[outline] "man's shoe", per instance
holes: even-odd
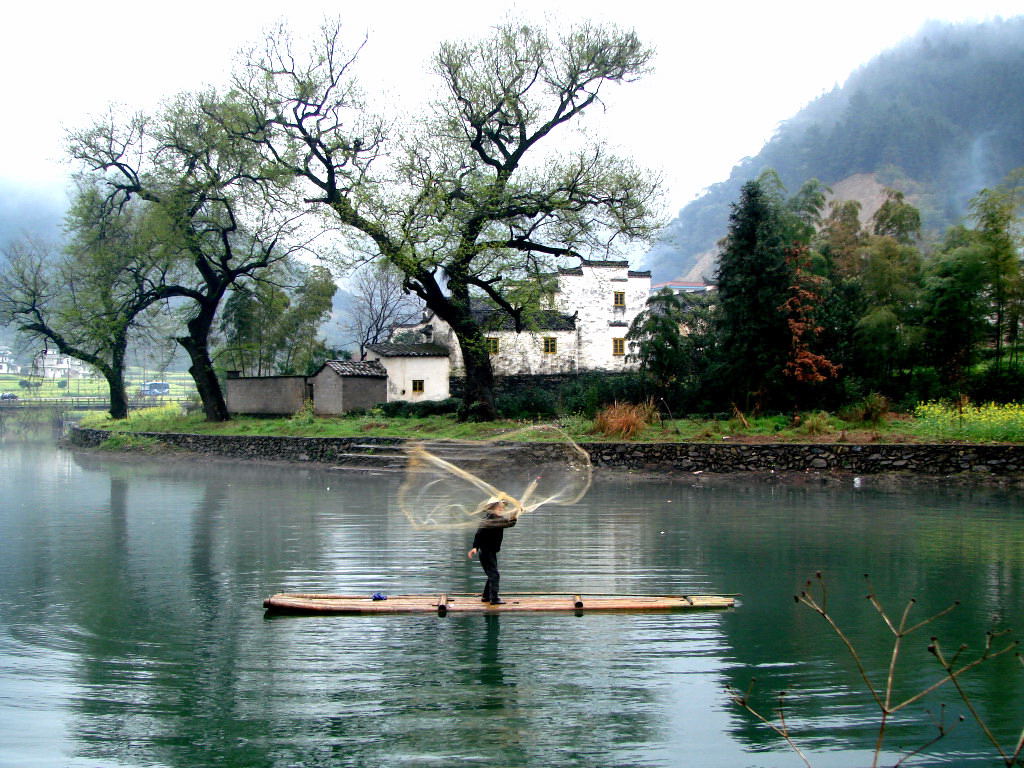
[[[490,598],[488,597],[482,597],[481,600],[481,602],[485,603],[489,603],[490,602]]]
[[[505,604],[505,601],[499,598],[500,599],[492,599],[490,602],[491,605],[500,605]]]

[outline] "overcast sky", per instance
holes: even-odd
[[[169,3],[88,1],[45,3],[20,1],[6,8],[0,31],[0,65],[5,76],[5,113],[0,121],[0,178],[27,187],[60,190],[69,167],[63,161],[64,130],[82,126],[111,103],[146,109],[178,91],[223,84],[238,49],[259,39],[274,22],[285,19],[296,33],[314,32],[325,14],[342,18],[351,41],[369,38],[359,67],[363,84],[395,100],[413,103],[422,90],[428,58],[443,39],[484,37],[491,26],[509,17],[552,26],[587,19],[631,27],[657,50],[653,75],[611,93],[605,123],[610,141],[665,177],[668,210],[671,215],[710,185],[725,178],[736,161],[758,152],[780,123],[877,54],[916,32],[926,20],[974,21],[1024,14],[1023,0],[862,0],[856,3],[813,1],[706,2],[629,0],[482,2],[392,2],[266,2],[262,0],[177,0]]]

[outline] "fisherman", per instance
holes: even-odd
[[[470,560],[475,554],[479,554],[480,564],[487,577],[482,596],[482,602],[487,602],[494,606],[504,604],[499,595],[499,583],[500,577],[497,565],[497,555],[500,550],[505,528],[514,526],[517,520],[515,515],[506,515],[505,505],[502,500],[495,500],[487,505],[485,509],[486,515],[475,534],[471,548],[467,555]]]

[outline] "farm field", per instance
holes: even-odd
[[[74,379],[42,379],[38,377],[13,374],[0,374],[0,393],[14,393],[19,401],[42,401],[87,398],[108,399],[108,386],[102,377]],[[127,391],[130,398],[138,397],[144,384],[151,381],[166,381],[170,387],[167,399],[188,399],[196,394],[192,377],[185,371],[159,373],[138,367],[129,367],[126,379]]]

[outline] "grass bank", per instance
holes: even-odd
[[[775,442],[872,443],[941,442],[1024,442],[1024,406],[971,406],[930,403],[921,406],[911,415],[887,414],[865,422],[820,412],[790,416],[781,415],[752,418],[738,414],[732,419],[660,419],[636,405],[634,411],[602,412],[593,420],[571,414],[556,421],[575,441],[699,442],[731,441],[740,443]],[[205,422],[201,413],[186,414],[176,404],[135,411],[126,420],[112,420],[105,414],[88,414],[81,419],[82,426],[122,432],[162,432],[259,436],[332,437],[378,436],[417,439],[452,439],[481,440],[499,437],[522,428],[525,422],[508,420],[478,423],[459,422],[448,415],[387,417],[378,412],[342,417],[316,417],[306,410],[287,418],[238,417],[224,423]]]

